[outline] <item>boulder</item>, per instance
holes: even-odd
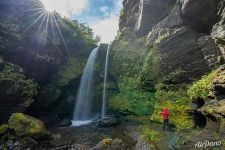
[[[12,140],[8,140],[7,142],[6,140],[5,147],[9,150],[13,150],[14,148],[14,142]]]
[[[21,140],[20,141],[19,143],[18,141],[18,145],[20,145],[21,144],[23,148],[30,148],[31,149],[37,145],[39,143],[37,141],[29,137],[26,137]]]
[[[100,119],[98,122],[98,126],[103,127],[110,127],[118,125],[119,122],[118,121],[115,117],[105,117],[107,118]]]
[[[71,126],[72,124],[71,120],[69,119],[63,119],[60,123],[61,128],[62,127]]]
[[[135,149],[133,150],[157,150],[157,148],[153,145],[155,144],[146,141],[143,137],[139,136],[137,140],[137,144],[135,145]]]
[[[94,147],[89,150],[125,150],[125,146],[122,140],[118,139],[114,139],[106,138],[108,139],[104,139],[98,143],[95,147]]]
[[[0,126],[0,136],[3,135],[8,132],[8,125],[6,124],[4,124]]]
[[[17,136],[22,137],[26,136],[31,137],[37,139],[41,138],[46,135],[46,129],[44,123],[42,121],[27,115],[20,113],[14,113],[10,118],[8,123],[9,125],[9,129],[13,130]]]

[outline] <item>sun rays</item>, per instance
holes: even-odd
[[[61,42],[64,47],[68,55],[69,53],[68,47],[67,45],[64,38],[63,33],[60,27],[64,26],[66,25],[61,23],[59,26],[59,23],[63,21],[59,19],[61,19],[58,13],[52,9],[42,6],[39,7],[26,10],[30,13],[30,16],[29,16],[32,20],[28,27],[22,32],[25,33],[32,31],[30,30],[36,30],[36,34],[37,42],[41,42],[38,44],[46,44],[48,41],[48,35],[51,34],[52,36],[51,40],[53,44],[59,43],[53,40],[60,41],[56,39],[60,39]]]

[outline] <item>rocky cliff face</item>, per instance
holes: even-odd
[[[181,102],[179,108],[185,99],[189,99],[186,95],[189,85],[198,80],[208,73],[224,64],[224,50],[225,46],[224,42],[225,32],[224,16],[225,12],[225,0],[179,0],[175,1],[171,0],[167,1],[161,0],[146,0],[140,1],[124,0],[120,20],[120,28],[118,36],[113,43],[112,58],[112,71],[117,78],[120,85],[129,84],[123,80],[132,78],[132,82],[136,84],[135,90],[152,92],[156,91],[156,99],[160,101],[159,106],[163,105],[161,100],[167,102],[176,99],[178,94],[177,101]],[[211,92],[206,93],[206,97],[202,98],[201,105],[198,106],[198,113],[204,116],[206,127],[213,129],[215,127],[220,130],[220,133],[224,132],[224,71],[221,67],[216,75],[207,83],[201,80],[205,84],[210,84],[205,87]],[[191,100],[189,102],[183,103],[185,108],[190,104]],[[197,93],[198,101],[201,97],[200,93]],[[170,107],[169,104],[163,107]],[[212,79],[214,83],[211,85]],[[117,69],[120,65],[120,70]],[[121,90],[124,88],[121,86]],[[184,94],[182,98],[182,93]]]
[[[199,0],[195,1],[194,0],[162,1],[164,0],[157,1],[153,0],[133,1],[125,0],[123,3],[124,7],[121,14],[120,21],[120,38],[124,40],[127,34],[133,35],[133,39],[143,36],[147,36],[146,41],[148,49],[156,48],[160,57],[160,66],[159,75],[164,76],[172,73],[176,70],[179,71],[181,77],[184,81],[189,82],[202,76],[217,66],[221,60],[221,53],[223,53],[224,45],[222,43],[224,36],[223,31],[223,14],[224,1],[215,0],[203,1]],[[131,40],[132,36],[128,36],[128,41]]]

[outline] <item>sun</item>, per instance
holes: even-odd
[[[45,7],[45,10],[49,12],[53,12],[56,11],[58,6],[59,6],[58,3],[54,3],[54,0],[41,0]]]
[[[41,0],[44,5],[46,12],[53,12],[55,11],[61,15],[61,16],[70,18],[71,17],[75,15],[77,15],[83,11],[87,6],[88,0]]]

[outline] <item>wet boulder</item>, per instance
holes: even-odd
[[[10,118],[8,123],[9,125],[9,129],[13,130],[18,137],[24,137],[26,136],[31,137],[37,139],[41,138],[46,135],[46,129],[44,123],[42,121],[24,114],[20,113],[14,113]]]
[[[110,127],[118,125],[119,121],[114,117],[105,117],[107,118],[100,119],[98,122],[98,126],[103,127]]]
[[[122,140],[118,139],[114,139],[106,138],[108,139],[104,139],[98,143],[95,147],[94,147],[89,150],[125,150],[125,146]]]
[[[157,148],[153,145],[155,144],[146,141],[143,137],[139,136],[137,140],[137,144],[135,146],[135,150],[156,150]]]
[[[8,125],[6,124],[4,124],[0,126],[0,136],[3,135],[8,132]]]

